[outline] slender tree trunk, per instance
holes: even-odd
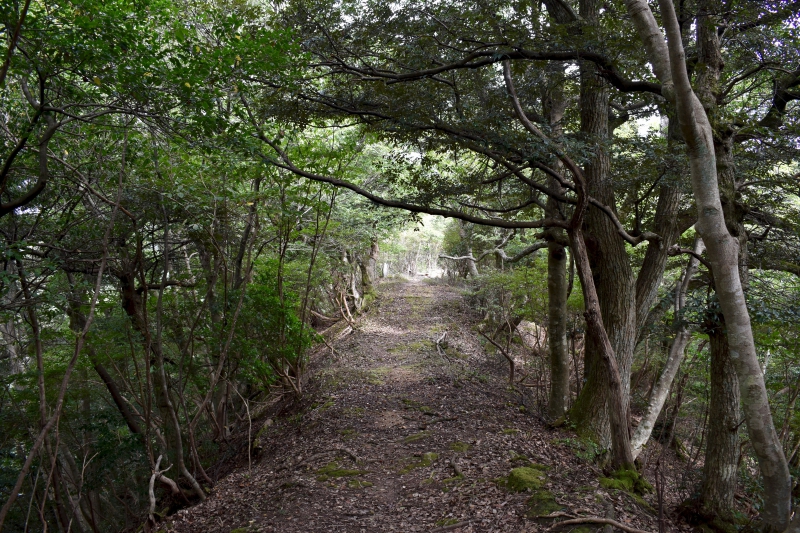
[[[548,407],[548,414],[553,421],[565,417],[568,407],[570,392],[570,375],[566,333],[567,325],[567,285],[566,274],[567,256],[565,247],[557,242],[549,241],[548,249],[548,346],[551,376],[551,386]]]
[[[691,338],[691,333],[682,316],[684,306],[689,283],[697,270],[699,262],[695,257],[691,257],[681,282],[676,290],[675,318],[676,333],[670,348],[665,365],[656,384],[651,392],[644,415],[631,440],[632,451],[634,458],[638,456],[644,445],[650,438],[657,419],[663,408],[671,387],[685,354],[685,350]],[[699,238],[695,244],[694,252],[698,254],[702,253],[704,247],[702,242]]]
[[[369,268],[368,264],[365,263],[359,258],[357,262],[361,273],[361,278],[362,292],[364,296],[374,293],[374,288],[372,275]]]
[[[626,0],[626,4],[641,36],[654,71],[662,82],[664,95],[675,103],[690,161],[692,188],[698,211],[697,230],[706,244],[722,314],[725,320],[731,357],[741,388],[742,406],[747,424],[749,438],[758,461],[764,485],[764,506],[762,512],[766,531],[784,531],[788,526],[791,507],[791,479],[781,444],[774,427],[765,385],[756,352],[750,320],[739,273],[739,243],[729,232],[725,222],[718,182],[712,129],[703,106],[693,91],[685,66],[685,57],[679,25],[672,0],[658,0],[666,30],[667,42],[658,39],[660,31],[646,0]]]
[[[551,382],[548,406],[548,414],[551,420],[556,421],[565,417],[569,405],[570,391],[570,379],[569,356],[567,342],[567,253],[563,242],[566,236],[564,230],[559,228],[548,228],[544,233],[548,251],[547,259],[548,317],[547,335]],[[564,64],[554,64],[550,69],[553,82],[542,98],[544,112],[550,126],[551,134],[554,138],[560,137],[562,132],[561,122],[566,108],[566,103],[563,92]],[[548,218],[557,219],[562,218],[557,201],[552,198],[548,198],[545,211]],[[552,190],[562,192],[561,184],[556,180],[551,178],[548,185]],[[556,161],[556,170],[563,171],[563,165]]]
[[[465,255],[469,258],[466,261],[468,275],[473,278],[477,277],[479,274],[473,252],[471,238],[471,231],[467,231],[467,223],[459,220],[458,223],[459,231],[459,235],[466,251]]]
[[[371,280],[375,280],[377,276],[377,265],[379,258],[380,252],[378,239],[375,237],[373,237],[370,247],[370,252],[368,258],[367,267],[369,275]]]

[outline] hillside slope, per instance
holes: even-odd
[[[257,441],[261,451],[250,472],[247,465],[222,480],[205,503],[182,511],[167,521],[166,530],[177,533],[202,532],[491,532],[545,531],[554,521],[535,517],[561,511],[580,516],[615,517],[618,521],[638,529],[658,531],[655,516],[641,500],[624,492],[599,486],[600,471],[578,456],[586,456],[578,440],[567,431],[549,429],[520,405],[520,395],[508,389],[503,360],[486,354],[472,328],[478,319],[455,288],[426,281],[385,282],[370,312],[359,318],[356,330],[336,340],[312,378],[305,409],[291,416],[264,421]],[[520,492],[509,490],[507,481],[529,481],[533,488]],[[447,330],[448,351],[442,356],[434,342]],[[572,527],[574,531],[596,531],[599,525]],[[654,506],[654,494],[644,498]]]

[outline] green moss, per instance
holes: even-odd
[[[456,452],[467,452],[470,448],[471,446],[467,443],[466,443],[458,441],[450,444],[450,449]]]
[[[350,440],[356,437],[358,434],[355,429],[349,428],[348,429],[344,429],[339,431],[339,433],[342,437],[343,440]]]
[[[351,416],[357,418],[361,418],[365,413],[365,409],[360,407],[350,407],[342,410],[342,413],[346,416]]]
[[[401,400],[404,405],[406,409],[412,409],[417,410],[427,415],[432,416],[436,414],[433,409],[418,402],[413,400],[407,399],[403,399]]]
[[[528,490],[540,490],[547,479],[547,477],[541,465],[534,465],[524,467],[520,467],[512,469],[507,477],[498,480],[498,484],[513,492],[522,492]]]
[[[452,347],[445,348],[446,355],[451,358],[462,360],[468,359],[468,355],[465,354]]]
[[[317,406],[313,406],[314,409],[315,407],[318,411],[323,412],[331,407],[335,404],[335,401],[331,399],[322,404]]]
[[[527,509],[526,515],[530,518],[545,516],[555,512],[564,510],[564,507],[560,505],[555,501],[555,497],[552,492],[545,490],[540,490],[533,493],[533,495],[526,501]]]
[[[332,478],[356,476],[367,473],[366,471],[341,468],[336,462],[331,462],[317,471],[317,481],[326,481]]]
[[[515,463],[521,463],[526,466],[530,466],[530,462],[527,456],[520,454],[515,451],[510,451],[510,462]],[[546,467],[543,465],[539,465],[541,470],[545,470],[550,467]]]
[[[352,479],[347,482],[347,486],[350,488],[355,489],[365,488],[373,486],[373,483],[357,479]]]
[[[507,435],[519,433],[519,430],[512,428],[504,428],[502,431],[502,433]]]
[[[429,437],[431,432],[425,431],[418,433],[407,436],[404,440],[404,443],[409,444]]]
[[[613,473],[611,477],[603,477],[599,479],[600,483],[603,488],[621,490],[633,494],[643,495],[653,491],[652,485],[643,478],[636,470],[621,469]]]
[[[406,474],[417,468],[422,468],[430,466],[438,459],[438,454],[431,452],[426,452],[418,459],[413,461],[404,467],[398,472],[401,474]]]
[[[444,518],[435,522],[435,526],[440,527],[452,525],[458,523],[458,520],[454,518]]]

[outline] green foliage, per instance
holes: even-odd
[[[276,371],[285,372],[288,364],[295,372],[303,354],[316,338],[315,333],[302,323],[298,314],[299,299],[296,294],[278,286],[276,260],[262,265],[253,282],[247,287],[235,337],[234,346],[238,359],[248,377],[266,389],[278,379],[279,375]],[[232,294],[231,298],[238,298],[237,294]]]

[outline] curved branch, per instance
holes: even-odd
[[[503,63],[503,72],[507,90],[511,99],[516,116],[526,129],[541,139],[557,156],[577,179],[581,171],[573,160],[568,156],[564,154],[562,148],[545,135],[541,130],[528,119],[523,110],[515,90],[510,70],[510,63],[506,59]],[[660,240],[659,236],[650,232],[645,232],[637,236],[630,235],[616,216],[612,209],[587,195],[588,202],[606,214],[615,226],[620,235],[627,242],[634,246],[646,240]],[[536,164],[537,168],[541,168],[561,182],[563,186],[575,190],[561,175],[542,164]]]
[[[539,52],[513,47],[513,49],[503,51],[495,49],[474,51],[457,61],[428,69],[401,73],[385,70],[379,70],[372,67],[362,68],[349,65],[338,56],[334,56],[334,61],[322,62],[319,66],[338,67],[343,72],[359,74],[364,81],[384,81],[388,84],[419,80],[432,77],[443,72],[465,69],[476,69],[507,60],[566,61],[586,60],[594,62],[599,68],[599,73],[621,92],[648,92],[662,96],[662,91],[660,83],[629,80],[622,75],[614,65],[610,58],[595,52],[580,50]]]

